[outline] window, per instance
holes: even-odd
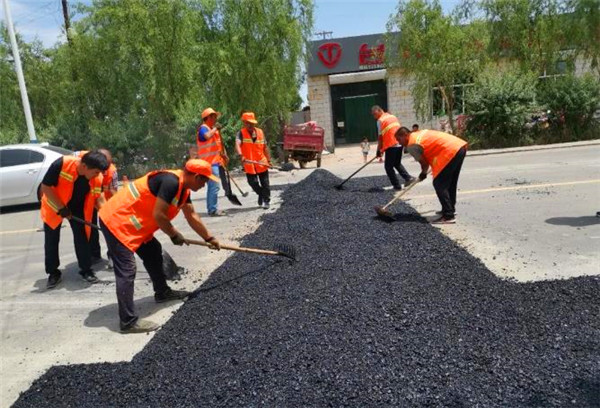
[[[45,157],[42,153],[35,151],[24,149],[5,149],[0,151],[0,167],[8,167],[28,164],[35,163],[39,163],[43,162]]]

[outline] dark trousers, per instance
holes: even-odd
[[[464,147],[457,152],[455,156],[438,175],[432,182],[439,200],[442,206],[442,215],[446,218],[454,218],[456,201],[457,185],[459,176],[466,153],[466,148]]]
[[[258,194],[260,199],[265,203],[270,203],[270,184],[268,171],[256,174],[246,174],[248,183],[256,194]]]
[[[385,160],[384,165],[386,173],[391,183],[395,187],[401,187],[401,186],[395,171],[397,170],[401,177],[406,181],[410,180],[412,177],[407,171],[401,163],[403,147],[391,147],[385,150]]]
[[[101,251],[99,239],[99,232],[96,228],[91,228],[90,243],[91,256],[95,258],[101,258]],[[92,218],[92,223],[97,224],[98,220],[98,211],[94,207]]]
[[[118,301],[119,315],[121,328],[125,329],[132,326],[139,319],[135,312],[134,299],[134,283],[137,270],[136,265],[135,254],[119,241],[111,232],[100,219],[100,225],[113,261],[113,268],[116,280],[116,292]],[[163,262],[162,249],[161,245],[157,239],[153,237],[150,241],[141,245],[136,252],[141,259],[151,279],[155,293],[163,293],[169,289],[163,271]]]
[[[219,166],[219,174],[221,182],[221,186],[223,187],[225,194],[228,197],[232,195],[232,191],[227,174],[223,166]]]
[[[70,225],[72,230],[76,255],[79,267],[82,271],[86,272],[91,270],[91,256],[90,245],[85,230],[84,224],[78,222],[70,219]],[[59,252],[59,246],[61,231],[61,224],[54,230],[44,222],[44,231],[45,241],[44,245],[45,255],[45,270],[47,274],[55,272],[60,265]]]

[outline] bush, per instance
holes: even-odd
[[[536,79],[534,75],[511,70],[501,70],[496,69],[483,71],[476,79],[473,86],[468,89],[466,101],[466,112],[469,118],[466,125],[465,136],[474,148],[504,147],[529,144],[533,142],[525,128],[527,122],[533,109],[536,92]]]
[[[544,79],[538,87],[538,102],[547,110],[550,126],[546,135],[542,135],[543,141],[547,143],[572,141],[599,137],[599,124],[594,116],[600,107],[600,81],[592,76],[576,77],[572,75]]]

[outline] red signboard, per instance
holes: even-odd
[[[333,68],[339,61],[341,57],[342,53],[342,49],[340,43],[325,43],[319,46],[318,56],[322,63],[328,68]]]
[[[362,66],[380,65],[384,64],[385,44],[381,44],[371,47],[370,47],[365,43],[361,45],[359,52],[359,65]]]

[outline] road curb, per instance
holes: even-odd
[[[562,143],[543,145],[526,146],[509,148],[499,149],[473,150],[468,150],[468,156],[482,156],[489,155],[513,153],[535,151],[544,150],[561,149],[577,147],[593,146],[600,145],[600,139],[596,139],[596,140]]]

